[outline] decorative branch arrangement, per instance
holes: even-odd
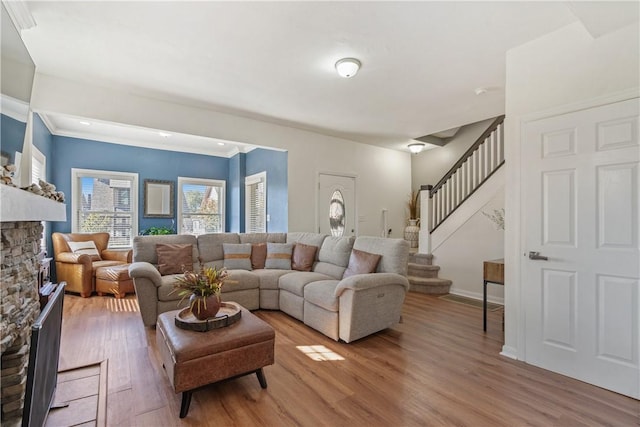
[[[494,208],[493,213],[489,213],[482,211],[483,216],[484,215],[491,221],[496,225],[496,229],[501,230],[505,230],[505,208],[495,209]]]

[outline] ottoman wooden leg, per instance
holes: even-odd
[[[192,390],[190,390],[182,393],[182,400],[180,412],[180,418],[185,418],[188,412],[190,405],[192,394]]]
[[[264,377],[263,369],[261,368],[255,371],[260,384],[261,388],[266,389],[267,387],[267,383],[265,375]]]

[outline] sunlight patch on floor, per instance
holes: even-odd
[[[322,345],[314,345],[310,346],[297,346],[296,348],[313,360],[316,361],[334,361],[345,360],[343,357],[333,351]]]
[[[140,312],[139,307],[137,299],[121,298],[109,298],[107,302],[107,307],[109,311],[114,312]]]

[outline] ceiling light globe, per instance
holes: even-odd
[[[361,66],[361,62],[354,58],[343,58],[336,62],[335,67],[338,73],[341,77],[348,78],[353,77],[358,71]]]
[[[414,154],[417,154],[421,152],[425,146],[425,144],[423,143],[413,143],[408,145],[409,150]]]

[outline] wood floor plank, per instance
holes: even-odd
[[[410,292],[405,301],[402,324],[349,344],[334,341],[280,311],[261,310],[253,312],[276,329],[275,364],[264,369],[269,388],[261,389],[254,374],[195,390],[188,417],[178,419],[181,397],[172,391],[155,346],[155,330],[143,327],[133,295],[116,304],[112,296],[84,298],[65,296],[61,365],[75,366],[104,357],[109,359],[109,391],[107,423],[112,426],[253,426],[473,426],[640,426],[640,402],[500,355],[503,339],[502,312],[488,312],[488,332],[482,332],[482,309]]]

